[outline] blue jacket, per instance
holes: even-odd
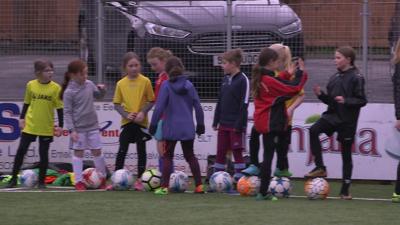
[[[170,80],[166,81],[162,84],[160,92],[156,102],[155,109],[152,116],[150,127],[150,133],[154,134],[156,129],[157,124],[163,114],[163,124],[162,131],[164,140],[193,140],[195,137],[195,127],[193,119],[193,109],[195,110],[196,116],[197,126],[203,127],[204,131],[204,115],[198,94],[192,83],[186,77],[182,75],[175,78],[177,79],[173,81]]]
[[[245,130],[247,124],[247,120],[249,97],[249,81],[247,77],[244,73],[240,72],[234,76],[226,75],[223,79],[219,96],[214,116],[213,126],[216,127],[220,125],[231,128],[241,131]]]

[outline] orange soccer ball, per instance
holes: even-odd
[[[260,179],[256,176],[252,176],[246,177],[248,176],[242,176],[244,177],[240,178],[237,184],[237,191],[243,196],[252,196],[256,195],[259,191],[260,185]]]
[[[313,178],[315,179],[310,179],[305,182],[305,186],[304,189],[306,194],[308,198],[313,200],[316,199],[325,199],[328,197],[330,190],[329,184],[325,179],[321,178]]]

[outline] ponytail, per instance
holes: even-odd
[[[263,68],[258,64],[257,64],[253,66],[252,71],[251,88],[252,92],[252,96],[253,98],[257,98],[259,96],[259,92],[261,85],[260,85]]]
[[[64,79],[62,84],[62,88],[60,94],[60,98],[62,101],[64,93],[66,89],[71,78],[70,77],[69,71],[68,73],[67,71],[64,75]]]

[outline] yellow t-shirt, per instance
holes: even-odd
[[[25,104],[29,104],[29,107],[25,117],[25,126],[23,132],[35,135],[48,136],[53,136],[54,122],[54,109],[63,108],[63,104],[60,98],[60,94],[61,88],[58,84],[52,81],[46,84],[42,84],[37,80],[32,80],[27,83],[24,101]],[[63,119],[62,117],[57,119]]]
[[[121,104],[126,112],[138,112],[149,102],[154,102],[155,98],[152,86],[150,80],[140,73],[137,78],[130,79],[126,76],[117,82],[113,100],[113,104]],[[145,119],[139,124],[147,128],[148,123],[147,114]],[[130,122],[128,119],[122,118],[121,124],[124,125]]]

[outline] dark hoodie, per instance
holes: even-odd
[[[193,140],[195,137],[195,127],[193,119],[193,109],[195,109],[197,125],[204,126],[204,116],[199,97],[197,92],[192,83],[188,80],[186,76],[181,75],[172,80],[165,81],[162,85],[159,95],[156,102],[155,109],[152,116],[150,128],[151,129],[156,127],[161,115],[163,115],[163,125],[162,130],[164,140]]]

